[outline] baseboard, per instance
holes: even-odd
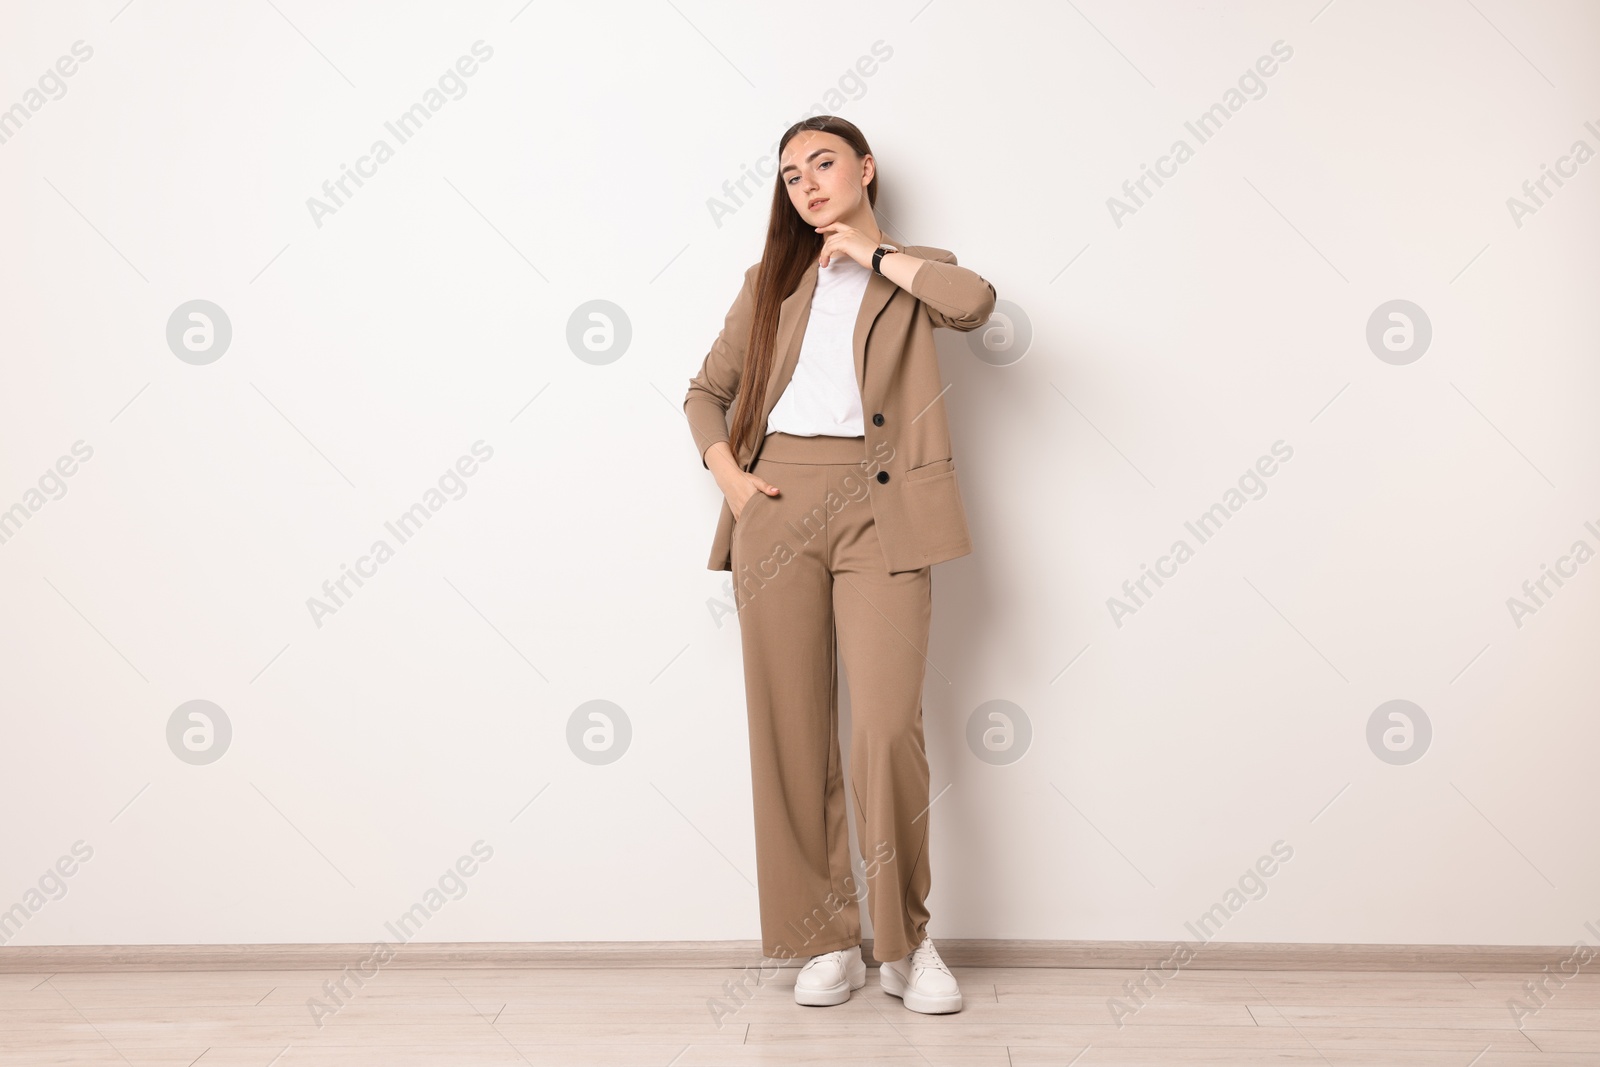
[[[1169,972],[1175,967],[1233,970],[1406,971],[1534,972],[1571,954],[1567,946],[1325,944],[1321,943],[1129,942],[945,939],[937,941],[942,958],[953,966],[986,967],[1103,968]],[[360,964],[372,957],[374,944],[314,944],[0,946],[0,973],[208,970],[338,970]],[[630,966],[734,969],[775,964],[761,956],[759,941],[676,942],[412,943],[397,947],[385,967],[440,969],[463,968],[592,968]],[[871,962],[871,939],[863,942],[863,955]]]

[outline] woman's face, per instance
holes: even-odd
[[[857,157],[849,144],[836,134],[806,129],[792,137],[782,153],[780,174],[795,210],[812,226],[820,226],[848,217],[860,207],[870,203],[866,190],[875,170],[871,156]]]

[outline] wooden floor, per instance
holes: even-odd
[[[307,1003],[334,974],[318,971],[202,971],[0,974],[0,1067],[131,1065],[135,1067],[242,1067],[608,1065],[890,1064],[977,1067],[1294,1064],[1399,1067],[1489,1067],[1600,1064],[1600,977],[1581,972],[1518,1028],[1506,1004],[1532,976],[1507,973],[1183,970],[1117,1027],[1107,1003],[1115,996],[1135,1006],[1122,987],[1130,971],[954,967],[967,1002],[963,1012],[945,1016],[916,1015],[880,989],[875,966],[869,966],[868,984],[842,1006],[805,1009],[792,1002],[794,968],[783,969],[743,1000],[729,998],[723,986],[740,972],[702,968],[380,970],[318,1026]],[[710,1005],[720,999],[727,1014],[714,1020]]]

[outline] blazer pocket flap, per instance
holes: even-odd
[[[908,482],[914,482],[954,471],[953,459],[945,458],[912,468],[907,471],[905,477]]]

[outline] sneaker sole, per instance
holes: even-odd
[[[864,960],[859,966],[859,973],[853,968],[847,967],[848,978],[834,986],[821,989],[806,989],[796,986],[795,991],[796,1003],[805,1006],[832,1006],[848,1001],[853,990],[864,987],[866,980]]]
[[[925,1014],[940,1014],[959,1012],[963,1007],[962,997],[959,992],[951,995],[938,997],[907,991],[896,972],[886,967],[880,967],[880,984],[883,990],[890,995],[900,998],[906,1008]]]

